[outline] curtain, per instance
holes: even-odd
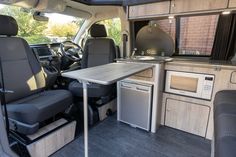
[[[236,51],[236,14],[232,14],[228,15],[220,15],[219,17],[219,21],[217,27],[215,39],[212,51],[212,55],[211,59],[214,60],[230,60],[234,55]]]

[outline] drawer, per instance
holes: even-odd
[[[151,69],[148,69],[139,73],[136,74],[128,78],[132,79],[139,80],[140,80],[153,82],[155,78],[154,77],[154,68],[149,68]]]

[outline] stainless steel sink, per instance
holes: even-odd
[[[149,56],[135,56],[130,59],[137,60],[155,60],[155,57]]]
[[[145,61],[172,61],[173,59],[169,57],[155,56],[135,56],[131,57],[132,60]]]

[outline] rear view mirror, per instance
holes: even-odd
[[[49,19],[47,16],[46,17],[44,13],[36,11],[37,12],[34,12],[33,16],[34,20],[41,21],[43,21],[48,22],[49,20]]]

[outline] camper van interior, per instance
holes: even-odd
[[[0,113],[0,157],[119,157],[236,157],[236,0],[0,0],[0,100],[1,104]]]

